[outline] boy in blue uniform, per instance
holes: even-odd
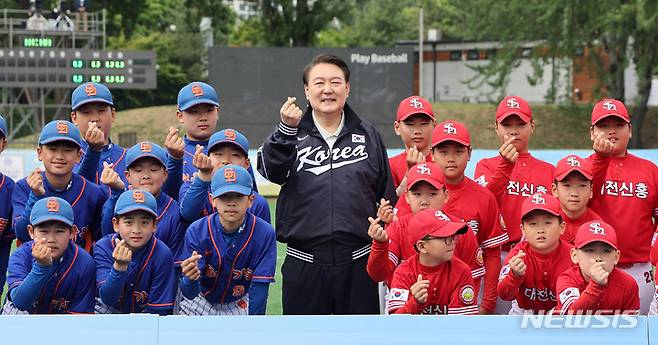
[[[180,314],[189,315],[256,315],[265,313],[269,283],[273,283],[276,260],[276,243],[274,230],[271,225],[246,211],[254,200],[252,181],[246,169],[236,165],[226,165],[214,173],[212,180],[212,191],[213,203],[217,212],[196,221],[187,229],[184,245],[178,258],[182,260],[181,267],[183,275],[179,285],[184,299],[180,302]]]
[[[76,227],[74,223],[74,211],[67,201],[56,197],[47,197],[37,201],[32,209],[29,220],[28,231],[33,241],[26,242],[13,253],[10,259],[8,280],[9,288],[6,302],[1,314],[43,314],[92,313],[94,308],[94,287],[95,265],[92,257],[71,240]]]
[[[75,223],[77,230],[74,236],[74,242],[82,246],[85,250],[90,251],[94,240],[100,238],[100,223],[102,208],[107,196],[107,191],[102,187],[88,181],[81,176],[73,172],[74,165],[80,161],[81,155],[81,139],[79,130],[70,121],[56,120],[45,125],[41,131],[37,152],[39,160],[43,162],[45,169],[44,173],[38,168],[29,175],[16,183],[12,196],[13,212],[13,226],[17,239],[24,243],[30,240],[27,227],[31,210],[36,201],[45,197],[55,196],[66,200],[71,206],[76,214]]]
[[[81,145],[84,157],[76,171],[91,182],[99,184],[102,172],[106,164],[111,164],[113,168],[127,186],[128,182],[125,172],[127,167],[126,158],[126,149],[111,141],[110,132],[116,117],[116,113],[111,92],[106,86],[98,83],[89,82],[78,86],[72,93],[72,105],[71,120],[84,135]],[[171,128],[165,140],[165,145],[169,151],[168,169],[172,175],[181,175],[184,145],[183,140],[178,137],[176,128]],[[163,189],[166,193],[177,199],[180,186],[180,178],[167,183]]]
[[[97,266],[96,279],[98,290],[96,313],[150,313],[162,315],[172,314],[176,292],[176,282],[172,253],[166,245],[152,234],[156,233],[157,217],[157,203],[155,197],[146,190],[134,189],[123,193],[117,200],[112,222],[116,233],[105,236],[94,246],[94,259]]]
[[[7,267],[12,241],[15,236],[12,230],[12,205],[11,198],[14,187],[14,181],[9,177],[0,172],[0,295],[5,285]],[[7,145],[8,131],[5,119],[0,114],[0,153],[2,153]]]
[[[165,164],[166,158],[166,151],[158,145],[150,142],[142,142],[133,146],[127,151],[126,158],[127,169],[125,175],[133,189],[139,189],[147,191],[155,197],[157,203],[156,212],[157,226],[156,231],[156,237],[167,245],[174,255],[182,244],[185,230],[188,224],[181,224],[179,203],[162,191],[163,184],[172,177],[168,175]],[[118,174],[107,165],[101,176],[101,182],[111,187],[113,195],[107,200],[103,209],[103,235],[114,234],[112,218],[117,200],[125,188]],[[180,181],[180,176],[174,178]]]
[[[208,143],[208,149],[209,155],[204,154],[202,147],[198,146],[193,159],[194,166],[199,169],[191,184],[184,184],[180,190],[181,216],[187,221],[192,222],[213,212],[213,206],[210,194],[210,183],[214,171],[228,164],[238,165],[246,169],[250,168],[250,162],[248,157],[249,143],[246,137],[238,131],[231,129],[224,129],[212,135]],[[269,223],[271,222],[269,206],[265,198],[255,191],[253,204],[248,211]]]

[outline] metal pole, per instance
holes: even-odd
[[[436,81],[436,45],[437,41],[435,39],[433,42],[432,40],[433,58],[433,93],[432,98],[433,102],[437,102]]]
[[[423,34],[424,30],[423,15],[423,9],[421,6],[419,13],[419,54],[418,77],[418,95],[422,97],[423,95],[423,71],[422,73],[423,67]]]
[[[102,22],[103,40],[103,44],[102,48],[105,49],[106,49],[106,11],[104,8],[102,11]]]

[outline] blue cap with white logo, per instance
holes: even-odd
[[[39,138],[39,144],[42,145],[52,143],[56,141],[66,141],[71,142],[80,147],[82,141],[79,129],[74,124],[69,121],[63,120],[56,120],[48,123],[42,129]]]
[[[215,106],[219,106],[219,98],[214,88],[206,83],[200,82],[193,82],[180,89],[177,100],[179,111],[185,111],[198,104],[211,104]]]
[[[126,153],[126,166],[129,167],[138,160],[142,158],[147,157],[154,158],[164,166],[166,167],[166,151],[160,146],[156,144],[151,142],[146,141],[137,144],[131,147]]]
[[[8,138],[8,129],[6,121],[2,115],[0,113],[0,133],[5,139]]]
[[[208,152],[211,152],[214,146],[223,143],[229,143],[238,146],[245,155],[248,156],[249,145],[249,141],[243,134],[236,130],[232,129],[224,129],[220,131],[215,133],[210,137],[208,145]]]
[[[114,214],[116,216],[123,215],[135,211],[144,211],[156,217],[157,217],[157,203],[155,197],[149,192],[144,190],[134,189],[135,190],[124,191],[119,197],[115,205]]]
[[[56,197],[47,197],[36,201],[32,208],[30,215],[30,225],[35,226],[50,221],[58,221],[63,223],[70,227],[73,226],[74,220],[74,214],[71,205],[66,200]]]
[[[251,195],[253,190],[251,176],[247,170],[241,166],[229,164],[217,170],[213,175],[211,183],[212,197],[215,198],[227,193],[232,192],[244,195]]]
[[[114,107],[111,91],[104,85],[97,83],[89,82],[79,86],[73,91],[71,99],[72,105],[72,110],[75,111],[81,106],[88,103],[97,102],[104,103]]]

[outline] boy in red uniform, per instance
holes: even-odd
[[[560,239],[560,235],[565,230],[565,225],[561,218],[559,201],[551,195],[536,193],[523,202],[521,214],[521,228],[525,239],[517,244],[509,253],[502,268],[498,285],[498,293],[501,299],[513,302],[509,315],[537,314],[553,309],[556,305],[556,281],[558,276],[572,265],[570,254],[572,246]]]
[[[588,207],[588,203],[591,199],[593,194],[592,190],[592,186],[593,173],[591,163],[575,155],[570,155],[560,160],[557,164],[555,179],[552,185],[552,194],[559,200],[561,209],[561,215],[563,220],[566,224],[565,230],[560,239],[573,244],[579,227],[583,224],[592,221],[601,219],[602,218]]]
[[[495,198],[491,192],[464,175],[465,170],[471,156],[470,135],[465,125],[457,121],[447,120],[436,126],[432,135],[432,156],[436,164],[442,168],[446,181],[446,186],[449,196],[448,200],[443,209],[446,213],[459,218],[468,225],[474,231],[483,255],[485,270],[483,295],[480,304],[481,313],[493,313],[496,307],[496,289],[501,266],[500,255],[500,246],[508,241],[508,236],[500,223],[501,214]]]
[[[575,237],[575,248],[571,249],[571,258],[574,265],[562,273],[557,279],[558,304],[556,308],[556,313],[565,314],[579,314],[596,312],[604,314],[637,314],[640,306],[638,287],[633,277],[615,267],[620,260],[620,252],[617,248],[617,238],[615,230],[612,226],[601,221],[586,222],[579,227]]]
[[[393,276],[394,271],[400,262],[411,257],[417,253],[413,250],[415,241],[409,241],[408,230],[408,225],[414,214],[428,208],[440,210],[448,199],[448,195],[445,188],[445,179],[439,167],[432,163],[422,163],[412,167],[407,174],[408,184],[408,190],[406,196],[409,200],[413,213],[408,214],[393,221],[392,206],[386,205],[380,207],[377,219],[368,218],[371,224],[367,232],[373,239],[373,243],[367,266],[368,273],[372,280],[378,282],[386,282],[389,287]],[[477,296],[480,280],[485,271],[482,255],[482,251],[479,247],[473,231],[469,228],[459,239],[456,244],[455,255],[471,267],[472,275],[475,282],[475,291]],[[380,225],[380,221],[389,224],[385,229]],[[457,221],[456,217],[451,220]]]
[[[591,205],[592,210],[601,216],[603,220],[619,231],[618,248],[622,254],[618,267],[635,278],[640,291],[640,315],[646,315],[654,293],[654,285],[650,260],[651,239],[656,227],[654,221],[658,215],[658,169],[654,163],[626,152],[631,133],[630,117],[623,103],[613,99],[604,99],[597,103],[592,111],[590,134],[593,142],[603,137],[612,142],[611,157],[607,158],[597,150],[588,159],[595,168],[608,165],[603,180],[594,180],[594,195]]]
[[[468,265],[453,256],[457,240],[456,236],[468,231],[467,224],[459,222],[453,222],[440,211],[433,209],[426,209],[415,214],[409,224],[407,236],[417,254],[409,258],[396,269],[390,291],[387,295],[387,309],[389,313],[402,314],[453,314],[472,315],[478,313],[474,285]]]
[[[410,96],[400,102],[397,112],[396,120],[394,124],[395,133],[400,136],[405,146],[405,151],[393,157],[389,158],[389,163],[391,170],[395,188],[399,187],[406,174],[407,170],[413,165],[427,161],[432,162],[430,145],[432,132],[435,122],[435,117],[433,112],[431,103],[419,96]],[[399,190],[398,195],[401,195],[405,189],[403,185]]]

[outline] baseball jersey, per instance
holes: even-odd
[[[468,266],[460,260],[456,258],[433,267],[424,266],[420,262],[418,255],[414,255],[400,265],[395,271],[390,290],[386,297],[386,307],[389,314],[410,314],[473,315],[478,314],[477,297],[474,287],[474,283]],[[428,294],[427,299],[423,304],[418,303],[410,290],[411,286],[417,282],[419,273],[424,280],[429,280]]]
[[[573,265],[559,276],[556,284],[558,296],[558,302],[555,312],[561,314],[574,314],[585,311],[598,311],[604,314],[625,313],[637,314],[640,308],[639,289],[635,279],[630,275],[615,267],[608,277],[608,281],[607,285],[602,286],[591,280],[589,282],[585,281],[578,265]]]
[[[126,272],[117,272],[113,270],[114,260],[112,255],[115,248],[115,239],[121,239],[117,233],[105,236],[97,242],[94,248],[94,259],[96,263],[96,283],[99,295],[104,304],[108,304],[101,290],[109,279],[116,279],[121,291],[118,300],[109,306],[122,313],[132,313],[155,312],[173,309],[177,286],[174,270],[174,262],[172,253],[166,245],[156,237],[152,237],[144,246],[132,254],[132,260]]]
[[[507,164],[505,160],[499,156],[480,160],[476,166],[475,173],[475,181],[481,185],[487,187],[494,195],[498,203],[509,238],[509,242],[513,244],[521,240],[522,234],[520,229],[521,219],[521,207],[524,200],[533,194],[538,192],[547,193],[551,190],[551,185],[553,181],[555,166],[535,158],[528,153],[521,153],[514,165]]]
[[[15,183],[11,178],[1,173],[0,174],[0,240],[12,240],[15,236],[12,227],[12,195]]]
[[[641,263],[648,262],[652,236],[656,228],[653,219],[658,217],[658,169],[655,164],[647,160],[640,158],[629,153],[626,157],[610,159],[604,181],[594,181],[594,195],[590,206],[592,210],[601,216],[603,220],[617,229],[618,237],[618,248],[621,252],[620,264]],[[602,164],[602,160],[595,158],[599,155],[594,154],[587,158],[596,166]]]
[[[393,157],[389,158],[389,165],[391,170],[394,186],[397,189],[401,182],[404,178],[406,174],[408,169],[407,160],[407,153],[408,152],[404,151],[399,154]],[[433,162],[431,151],[426,157],[426,162]]]
[[[65,190],[58,191],[49,184],[44,171],[42,172],[45,194],[39,198],[32,194],[25,177],[17,182],[12,196],[14,227],[17,238],[24,243],[30,240],[27,228],[32,205],[39,199],[51,196],[59,197],[65,200],[72,206],[75,215],[74,223],[77,227],[77,232],[75,236],[75,243],[81,246],[87,251],[91,250],[94,240],[100,238],[102,213],[103,205],[108,196],[107,189],[88,181],[80,175],[72,173],[71,181]]]
[[[415,244],[407,237],[407,227],[413,215],[409,214],[388,225],[386,231],[389,238],[389,243],[381,243],[373,241],[371,252],[368,259],[367,268],[368,273],[374,281],[385,281],[389,287],[395,270],[400,263],[416,254],[413,245]],[[473,279],[476,280],[475,291],[478,292],[480,278],[484,275],[485,271],[481,248],[478,245],[473,231],[469,229],[464,235],[457,235],[457,241],[454,254],[457,257],[470,267]],[[453,217],[448,215],[452,221],[458,221]]]
[[[125,177],[126,165],[125,159],[126,149],[118,145],[111,142],[103,147],[102,151],[98,152],[90,149],[88,144],[85,140],[81,140],[81,148],[84,154],[80,164],[75,165],[74,172],[78,173],[88,180],[96,184],[100,184],[100,178],[102,171],[104,168],[103,163],[106,162],[113,165],[113,169],[117,172],[119,176],[126,186],[128,185],[127,177]]]
[[[274,276],[276,261],[276,247],[275,232],[270,224],[251,214],[247,213],[244,224],[238,229],[238,233],[229,244],[225,239],[218,214],[214,213],[192,223],[186,232],[184,245],[178,256],[178,263],[190,257],[194,250],[202,256],[198,263],[201,274],[200,282],[201,294],[204,298],[212,303],[229,303],[239,299],[248,292],[252,282],[258,282],[269,283],[274,282]]]
[[[54,262],[49,269],[51,278],[41,287],[40,292],[32,310],[27,311],[33,314],[94,313],[94,294],[95,264],[93,258],[89,254],[70,241],[68,246],[62,258]],[[8,297],[10,301],[13,295],[12,291],[20,286],[33,268],[36,262],[32,255],[32,249],[33,241],[29,241],[18,248],[10,257],[8,273]]]
[[[602,220],[602,218],[595,212],[588,208],[586,212],[583,215],[576,219],[572,219],[567,216],[562,210],[561,213],[562,218],[566,224],[565,230],[561,237],[562,240],[569,243],[573,245],[575,240],[575,236],[579,227],[583,224],[596,220]]]
[[[212,197],[210,193],[210,182],[204,182],[198,178],[194,178],[192,184],[182,184],[179,197],[180,203],[180,213],[182,218],[190,223],[202,217],[215,212],[215,209],[212,203]],[[246,211],[253,214],[269,223],[271,222],[269,204],[265,198],[254,190],[254,200],[252,206]]]
[[[535,252],[526,241],[522,241],[510,250],[500,274],[498,286],[498,293],[501,299],[509,301],[516,299],[520,308],[533,311],[535,314],[539,311],[548,311],[555,307],[557,302],[556,295],[556,283],[558,276],[573,264],[570,257],[571,245],[561,240],[557,248],[551,253],[543,255]],[[508,263],[521,249],[527,254],[523,259],[527,267],[524,276],[518,277],[512,272]]]

